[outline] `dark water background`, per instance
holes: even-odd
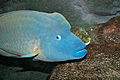
[[[0,56],[0,80],[45,80],[51,72],[54,67],[54,65],[55,67],[57,63],[51,63],[38,61],[34,61],[30,60],[33,58],[21,59],[12,58],[8,57]]]

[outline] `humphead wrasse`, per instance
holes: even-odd
[[[18,11],[14,11],[6,13],[0,15],[0,55],[11,57],[20,58],[33,57],[33,60],[49,61],[50,62],[63,61],[76,59],[80,59],[84,57],[87,53],[87,49],[83,49],[87,46],[83,43],[84,42],[77,37],[70,31],[71,27],[69,23],[65,18],[64,16],[59,13],[55,12],[56,13],[47,13],[35,11],[25,10],[20,10]]]

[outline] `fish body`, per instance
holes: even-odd
[[[84,57],[87,53],[87,50],[83,48],[87,47],[86,46],[83,42],[70,31],[71,27],[69,23],[65,18],[64,16],[59,13],[47,13],[35,11],[27,10],[21,10],[17,11],[14,11],[6,13],[0,15],[0,55],[11,57],[22,58],[29,57],[33,57],[33,60],[39,60],[53,62],[59,61],[63,61],[75,59],[80,59]]]

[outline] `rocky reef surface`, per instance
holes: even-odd
[[[100,24],[93,26],[89,27],[87,30],[91,38],[91,42],[87,47],[88,53],[86,57],[82,60],[70,61],[67,62],[69,63],[64,63],[57,65],[55,69],[53,71],[49,79],[50,80],[120,80],[120,17],[117,17],[113,18],[106,23]]]

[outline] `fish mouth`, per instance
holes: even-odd
[[[76,57],[82,58],[87,54],[87,50],[85,49],[79,49],[81,50],[77,50],[72,53],[73,56]]]

